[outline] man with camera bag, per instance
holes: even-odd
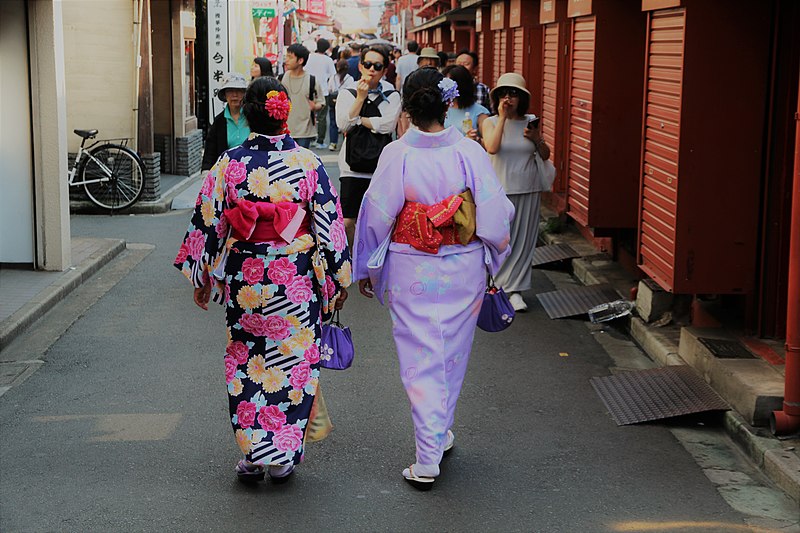
[[[360,78],[355,86],[340,89],[336,107],[336,121],[340,131],[344,131],[345,139],[339,154],[340,192],[345,227],[349,243],[352,245],[355,224],[361,202],[375,170],[381,151],[392,139],[392,134],[396,126],[401,107],[401,96],[389,83],[382,79],[389,61],[389,52],[384,46],[375,45],[362,50],[359,63]]]

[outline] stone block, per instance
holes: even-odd
[[[636,307],[638,315],[646,322],[651,322],[660,318],[663,314],[671,309],[673,299],[673,295],[665,291],[652,280],[639,280],[636,301]]]

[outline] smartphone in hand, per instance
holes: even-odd
[[[540,122],[540,117],[536,117],[528,121],[527,128],[531,129],[535,129],[539,128]]]

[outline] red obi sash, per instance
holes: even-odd
[[[416,202],[406,202],[398,217],[396,226],[392,238],[393,242],[408,244],[421,251],[433,254],[438,253],[439,246],[459,244],[464,245],[477,239],[475,235],[475,205],[472,198],[471,192],[468,190],[458,195],[453,195],[433,205],[426,205]]]
[[[243,199],[239,199],[233,208],[226,210],[225,215],[232,228],[232,234],[236,239],[251,242],[262,242],[282,240],[288,243],[298,236],[310,233],[310,223],[303,205],[291,202],[285,202],[273,203],[264,201],[254,202]]]

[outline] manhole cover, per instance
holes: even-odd
[[[753,354],[742,344],[736,340],[708,338],[698,337],[698,341],[702,344],[717,358],[755,358]]]

